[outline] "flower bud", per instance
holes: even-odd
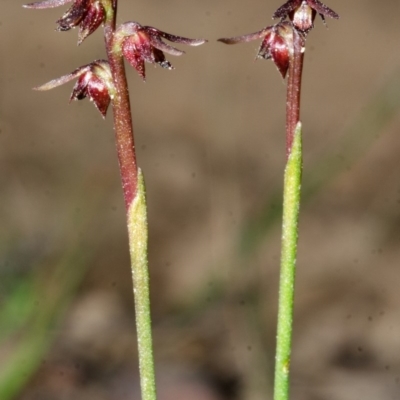
[[[338,14],[325,5],[318,0],[288,0],[287,2],[277,9],[272,18],[279,18],[284,19],[287,17],[292,22],[295,29],[302,33],[307,34],[313,27],[313,23],[317,12],[325,23],[325,15],[336,19],[340,18]]]
[[[234,44],[243,42],[247,42],[258,39],[263,38],[260,47],[258,51],[257,58],[272,59],[284,79],[289,67],[290,58],[293,53],[293,30],[292,25],[288,22],[281,22],[275,25],[267,27],[258,32],[231,38],[223,38],[217,40],[227,44]]]
[[[106,13],[101,0],[44,0],[44,1],[32,3],[25,5],[26,8],[39,9],[52,8],[67,4],[68,3],[73,2],[72,6],[64,14],[57,22],[57,31],[66,31],[79,26],[78,45],[82,43],[84,39],[92,33],[105,21]]]
[[[137,71],[144,81],[145,79],[145,61],[151,63],[158,63],[162,68],[173,69],[173,66],[167,61],[166,61],[164,53],[151,45],[149,37],[143,30],[136,33],[136,34],[126,37],[122,45],[122,53],[127,60]]]
[[[184,52],[164,42],[163,38],[173,42],[196,46],[201,45],[207,41],[203,39],[193,39],[172,35],[149,26],[143,26],[133,21],[124,24],[119,27],[116,33],[116,38],[114,46],[116,52],[120,48],[123,55],[127,60],[137,71],[144,81],[145,79],[145,62],[153,64],[157,64],[166,69],[173,69],[173,67],[165,57],[164,52],[177,56],[184,54]]]
[[[287,23],[280,23],[273,27],[273,28],[265,37],[260,47],[257,58],[272,59],[281,74],[284,79],[289,67],[290,57],[293,53],[293,34],[291,26]]]
[[[313,23],[316,15],[316,11],[309,6],[303,1],[299,8],[289,14],[289,17],[293,24],[293,25],[298,31],[306,33],[310,31],[313,27]]]
[[[75,78],[78,78],[69,100],[80,100],[88,97],[92,101],[104,118],[105,116],[110,102],[114,95],[115,91],[108,61],[104,60],[97,60],[89,64],[78,68],[71,73],[58,78],[38,87],[33,88],[36,90],[43,91],[48,90],[66,83]]]

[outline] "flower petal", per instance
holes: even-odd
[[[278,36],[277,35],[274,42],[274,46],[271,47],[270,52],[273,61],[281,74],[283,79],[284,79],[288,70],[289,66],[289,52],[288,48],[284,39]]]
[[[322,3],[318,0],[306,0],[310,7],[311,7],[318,13],[322,16],[328,16],[335,19],[339,19],[339,15],[331,9],[324,4]]]
[[[125,39],[122,45],[122,52],[124,56],[132,67],[135,68],[144,81],[145,79],[145,67],[143,55],[138,51],[135,42],[129,37]]]
[[[68,3],[74,1],[72,0],[46,0],[44,1],[31,3],[23,5],[24,8],[39,9],[53,8],[64,5]]]
[[[281,18],[284,19],[291,12],[301,5],[302,1],[303,0],[288,0],[288,1],[276,10],[272,17],[273,19],[277,18]]]
[[[244,35],[230,38],[221,38],[217,40],[219,41],[226,44],[234,44],[242,42],[247,42],[259,39],[265,36],[269,31],[273,29],[273,26],[269,26],[261,30],[254,33]]]
[[[88,4],[89,0],[76,0],[67,12],[57,21],[58,25],[57,30],[62,31],[66,31],[72,29],[80,24],[87,13],[88,9]]]
[[[87,87],[90,80],[94,78],[92,73],[89,70],[88,72],[80,76],[74,86],[70,98],[70,102],[73,100],[81,100],[87,97]]]
[[[71,73],[63,76],[50,81],[42,85],[32,88],[35,90],[40,91],[44,91],[52,89],[68,82],[79,76],[84,73],[90,70],[90,65],[86,65],[86,66],[78,68]]]
[[[105,11],[102,5],[99,1],[95,1],[90,7],[87,13],[84,17],[80,25],[80,28],[78,36],[78,45],[80,45],[86,37],[87,37],[91,34],[104,22],[106,15]]]
[[[174,35],[164,32],[152,27],[146,25],[145,29],[150,33],[150,32],[154,33],[154,35],[163,37],[164,38],[172,42],[186,44],[186,45],[195,46],[201,45],[207,42],[207,40],[203,39],[192,39],[184,37]]]
[[[87,89],[87,94],[90,100],[94,103],[96,107],[102,115],[104,119],[111,100],[108,90],[103,81],[94,75],[88,84]]]
[[[301,5],[292,13],[291,13],[289,17],[292,22],[294,27],[299,31],[306,34],[313,28],[313,23],[316,15],[316,11],[309,5],[304,1],[303,1]]]
[[[151,32],[147,32],[149,37],[150,42],[152,46],[160,50],[172,55],[177,56],[183,55],[185,52],[176,48],[175,48],[164,42],[160,39],[159,35],[155,34],[150,31]]]

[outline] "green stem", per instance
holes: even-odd
[[[139,365],[142,396],[142,400],[156,400],[156,393],[152,341],[149,286],[149,281],[147,251],[148,238],[147,219],[145,188],[143,176],[140,169],[138,171],[138,185],[136,195],[128,211],[128,220],[129,242],[131,261],[132,276],[134,284],[134,296],[135,302],[136,324],[138,343]]]
[[[301,176],[302,166],[302,150],[301,125],[299,121],[296,127],[293,139],[291,151],[285,168],[284,185],[283,217],[281,264],[279,295],[278,321],[277,336],[277,345],[275,367],[274,400],[289,400],[289,380],[292,334],[294,294],[294,288],[297,250],[298,232],[298,225],[300,202]]]
[[[122,185],[127,213],[127,226],[128,230],[135,308],[139,364],[142,400],[156,400],[156,391],[152,341],[149,284],[147,244],[148,246],[147,209],[143,175],[137,165],[129,95],[122,51],[114,47],[115,28],[116,22],[117,0],[113,0],[107,10],[107,17],[104,26],[104,33],[107,53],[116,93],[112,101],[114,117],[114,127]]]

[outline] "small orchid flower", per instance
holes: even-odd
[[[185,44],[192,46],[196,46],[206,43],[205,39],[191,39],[170,34],[149,26],[142,26],[136,22],[127,22],[119,27],[116,33],[115,48],[121,48],[123,55],[127,60],[137,71],[144,81],[145,79],[145,62],[153,64],[157,64],[166,69],[174,69],[170,62],[166,60],[164,52],[177,56],[184,54],[184,52],[164,42],[162,38],[166,39],[172,42]]]
[[[226,44],[234,44],[243,42],[247,42],[263,38],[260,47],[258,51],[257,58],[272,59],[281,74],[283,78],[285,78],[289,65],[290,56],[293,52],[293,33],[291,24],[288,22],[281,22],[275,25],[267,27],[257,32],[241,36],[230,38],[222,38],[217,40]]]
[[[79,26],[78,41],[78,45],[82,43],[84,39],[94,32],[104,21],[106,16],[105,10],[102,4],[101,0],[46,0],[44,1],[31,3],[24,6],[25,8],[38,9],[52,8],[64,5],[70,2],[74,2],[70,8],[57,22],[58,26],[57,31],[67,31],[78,26]]]
[[[331,9],[318,0],[288,0],[287,2],[277,9],[272,18],[281,18],[282,20],[288,17],[292,22],[294,27],[299,31],[305,34],[309,32],[313,27],[313,23],[317,12],[319,14],[325,24],[325,16],[328,16],[332,18],[339,19],[339,15]]]
[[[108,107],[115,91],[108,61],[104,60],[96,60],[89,64],[78,68],[69,74],[60,77],[40,86],[34,88],[35,90],[42,91],[49,90],[68,82],[75,78],[78,78],[70,97],[70,101],[83,99],[87,97],[92,101],[101,114],[105,118]]]

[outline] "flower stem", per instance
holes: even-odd
[[[300,106],[301,86],[304,51],[304,39],[294,28],[293,33],[293,56],[290,61],[288,75],[287,99],[286,108],[287,115],[286,126],[286,151],[287,161],[284,178],[282,239],[278,316],[277,341],[275,368],[274,400],[289,400],[289,381],[293,323],[294,290],[296,265],[301,184],[302,158],[302,145],[300,115]]]
[[[134,137],[128,89],[122,52],[115,49],[113,45],[116,23],[117,0],[113,0],[107,12],[107,17],[104,26],[104,33],[107,53],[115,88],[115,95],[112,101],[114,120],[114,127],[120,171],[127,215],[127,226],[128,230],[135,309],[138,349],[140,377],[142,400],[156,400],[156,392],[152,340],[147,247],[148,243],[147,216],[147,210],[144,180],[141,171],[138,167],[135,150]]]
[[[301,122],[299,122],[295,130],[293,137],[291,152],[289,156],[285,170],[284,183],[283,218],[281,264],[279,295],[278,323],[277,334],[277,344],[275,368],[274,400],[289,400],[289,383],[290,363],[292,336],[294,293],[298,232],[298,225],[300,202],[301,176],[302,166]]]

